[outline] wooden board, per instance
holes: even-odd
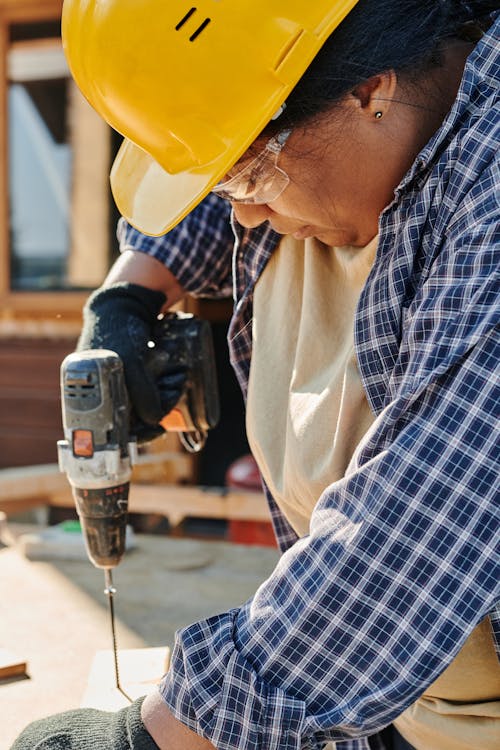
[[[118,658],[121,688],[133,700],[154,691],[164,674],[168,670],[170,659],[170,649],[166,647],[152,648],[126,649],[118,651]],[[88,684],[81,703],[81,707],[87,707],[110,711],[119,709],[129,704],[127,698],[116,688],[113,652],[109,650],[97,652],[91,668]]]
[[[27,664],[25,660],[20,659],[14,654],[6,649],[0,648],[0,680],[22,675],[26,674]]]
[[[187,517],[264,521],[270,521],[270,514],[267,502],[263,493],[236,489],[184,486],[172,483],[146,484],[132,482],[130,490],[129,505],[129,513],[148,513],[164,515],[174,527]],[[66,476],[60,473],[57,463],[28,467],[0,469],[0,510],[8,511],[21,503],[42,504],[44,500],[54,507],[74,507],[74,503]],[[182,464],[182,453],[178,457]]]
[[[168,518],[173,527],[187,517],[229,519],[261,521],[270,521],[269,507],[263,493],[236,489],[212,488],[166,484],[157,484],[151,485],[132,483],[129,498],[129,513],[154,513],[163,515]],[[51,496],[50,506],[71,507],[73,503],[70,493],[55,493]]]
[[[38,504],[43,504],[44,500],[48,502],[53,493],[68,491],[68,481],[65,475],[61,473],[57,464],[40,465],[0,469],[0,508],[6,512],[18,502],[31,498],[38,498]]]

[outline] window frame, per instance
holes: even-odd
[[[8,71],[9,35],[10,27],[18,23],[25,23],[51,21],[60,21],[62,8],[62,0],[0,0],[0,196],[0,319],[19,320],[27,318],[46,318],[61,322],[80,319],[82,306],[89,293],[88,291],[22,291],[12,290],[10,286],[11,252],[9,240],[9,163],[8,100]]]

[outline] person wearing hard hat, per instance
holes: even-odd
[[[73,76],[93,106],[126,138],[110,176],[117,204],[128,224],[121,228],[126,258],[89,304],[87,315],[102,320],[111,308],[128,323],[140,317],[144,336],[159,310],[186,291],[200,294],[233,285],[236,306],[228,335],[232,361],[246,398],[248,439],[265,483],[282,556],[274,572],[243,606],[191,625],[178,632],[170,669],[156,693],[115,714],[88,710],[69,712],[30,725],[14,744],[15,750],[63,748],[273,750],[314,750],[334,742],[339,750],[384,747],[380,729],[395,727],[384,748],[427,750],[497,750],[500,743],[500,612],[498,378],[499,119],[500,23],[497,3],[423,0],[200,1],[195,8],[178,0],[65,0],[62,35]],[[164,237],[147,242],[143,233],[160,236],[184,218],[200,234],[205,221],[224,241],[184,243]],[[220,197],[231,203],[236,243],[233,253],[229,247]]]

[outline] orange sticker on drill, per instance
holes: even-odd
[[[75,456],[84,457],[92,457],[94,453],[93,442],[93,435],[91,430],[75,430],[73,433],[73,452]]]

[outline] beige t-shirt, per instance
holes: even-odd
[[[354,317],[359,296],[374,259],[376,240],[363,249],[327,247],[315,239],[298,241],[286,236],[272,256],[256,286],[254,295],[253,344],[247,408],[247,429],[250,446],[265,480],[280,508],[299,536],[307,534],[313,508],[326,487],[344,476],[356,447],[374,420],[367,402],[358,370],[353,341]],[[426,693],[395,722],[402,735],[418,750],[500,750],[500,666],[494,651],[489,618],[485,619],[473,632],[455,660]]]
[[[364,249],[327,247],[315,239],[299,241],[287,236],[272,256],[256,286],[254,294],[253,337],[252,357],[248,389],[247,432],[252,451],[267,484],[285,516],[299,535],[308,533],[311,513],[325,487],[343,477],[356,445],[373,421],[360,378],[354,351],[353,324],[356,305],[376,252],[376,239]]]

